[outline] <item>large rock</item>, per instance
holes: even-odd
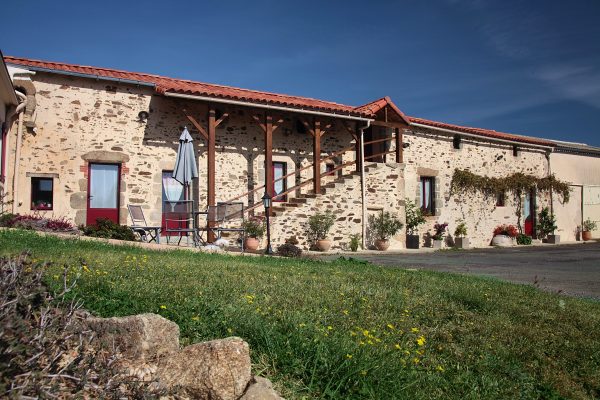
[[[102,347],[108,348],[118,352],[127,360],[156,360],[166,355],[179,351],[179,328],[177,324],[155,314],[141,314],[132,316],[107,318],[88,317],[85,321],[85,325],[96,333],[96,339]]]
[[[267,379],[260,377],[254,377],[243,396],[238,400],[284,400],[273,388],[272,383]]]
[[[178,393],[191,398],[222,400],[236,400],[243,395],[251,379],[251,364],[248,344],[240,338],[233,337],[190,345],[180,351],[165,358],[159,364],[156,376],[162,385],[170,389],[178,388]]]

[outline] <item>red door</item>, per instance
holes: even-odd
[[[534,237],[535,219],[535,193],[536,192],[532,191],[525,196],[525,200],[523,208],[524,216],[524,234],[530,236]]]
[[[95,225],[97,218],[106,218],[111,220],[116,223],[119,223],[119,203],[120,181],[120,164],[90,163],[88,173],[88,191],[87,208],[86,225]]]

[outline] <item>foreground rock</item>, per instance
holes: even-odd
[[[96,346],[112,349],[119,357],[122,373],[132,378],[154,385],[179,398],[227,400],[259,400],[277,400],[281,399],[267,379],[252,376],[248,344],[240,338],[234,337],[195,344],[179,349],[179,327],[174,323],[156,314],[144,314],[120,318],[105,318],[87,317],[85,325],[96,333]]]

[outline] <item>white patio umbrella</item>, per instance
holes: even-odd
[[[185,186],[191,185],[193,179],[198,178],[198,172],[193,145],[193,140],[186,126],[179,139],[179,144],[175,166],[172,177]]]

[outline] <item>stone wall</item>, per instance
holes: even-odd
[[[184,107],[206,127],[207,104],[201,102],[185,101],[154,95],[152,88],[127,84],[107,82],[38,72],[33,78],[37,108],[36,131],[29,130],[24,133],[20,159],[20,171],[17,181],[20,190],[17,202],[17,213],[31,213],[31,178],[38,176],[54,176],[54,210],[40,212],[73,219],[76,224],[85,224],[86,217],[88,177],[88,162],[121,163],[122,171],[120,190],[120,223],[128,223],[127,204],[138,204],[142,206],[149,224],[160,224],[162,212],[162,170],[173,170],[179,135],[186,124],[194,138],[200,175],[190,196],[198,202],[201,209],[206,208],[207,178],[207,160],[206,145],[198,132],[194,130],[181,111]],[[216,201],[225,201],[264,183],[264,135],[247,108],[219,108],[231,116],[216,129]],[[273,161],[286,161],[289,173],[313,162],[312,138],[308,133],[299,131],[296,118],[287,113],[273,137]],[[323,138],[321,157],[352,145],[352,138],[339,123],[330,128]],[[288,187],[313,175],[310,168],[287,179]],[[251,204],[260,200],[264,190],[259,190],[255,194],[240,200]],[[149,119],[144,122],[138,120],[139,111],[149,111]],[[354,159],[353,152],[338,158],[338,163]],[[9,155],[10,174],[14,163],[14,146]],[[10,142],[15,144],[15,137],[10,137]],[[10,134],[16,136],[16,128]]]
[[[405,132],[403,140],[411,145],[403,152],[406,165],[405,174],[405,190],[408,198],[419,202],[419,182],[421,176],[435,177],[436,212],[434,216],[427,217],[427,221],[419,231],[425,237],[427,233],[433,233],[433,225],[437,222],[449,224],[448,231],[451,235],[459,222],[466,221],[469,237],[473,246],[487,246],[491,242],[493,229],[500,224],[517,224],[516,203],[507,195],[505,207],[496,207],[495,199],[486,199],[480,195],[466,195],[450,196],[450,183],[455,169],[466,169],[476,174],[497,177],[503,177],[518,172],[543,177],[548,175],[548,163],[545,153],[538,150],[521,149],[518,155],[514,157],[511,145],[494,144],[474,141],[463,138],[461,149],[454,149],[452,137],[437,134],[430,130],[414,128],[413,132]],[[549,204],[548,196],[539,195],[537,201],[538,213],[542,206]]]
[[[310,247],[311,243],[308,237],[308,218],[318,212],[331,211],[335,216],[335,223],[328,236],[332,242],[332,249],[348,249],[351,234],[362,234],[361,180],[359,174],[349,175],[346,179],[339,179],[330,187],[325,188],[322,195],[315,198],[309,198],[307,202],[298,207],[291,209],[281,216],[274,217],[272,221],[272,239],[275,246],[283,243],[292,236],[296,236],[300,246],[306,249]],[[365,170],[365,182],[367,209],[368,213],[372,214],[383,211],[388,211],[404,222],[404,195],[403,175],[404,165],[395,163],[379,164],[371,163]],[[403,247],[404,235],[401,234],[391,239],[391,249],[398,249]],[[372,244],[369,239],[368,245]]]

